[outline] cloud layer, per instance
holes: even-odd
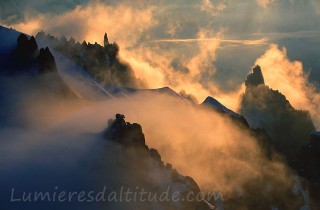
[[[102,43],[104,31],[108,33],[110,41],[116,41],[120,46],[120,56],[132,66],[137,76],[143,80],[148,81],[149,88],[155,88],[163,86],[170,86],[178,92],[182,90],[195,96],[201,102],[208,95],[215,97],[233,109],[237,109],[239,95],[243,90],[243,83],[249,70],[257,58],[261,57],[268,48],[269,44],[274,43],[286,47],[288,57],[295,60],[300,60],[306,68],[302,69],[305,75],[311,70],[308,81],[320,82],[318,78],[320,68],[318,42],[320,27],[319,21],[318,2],[311,0],[302,2],[294,0],[252,0],[244,2],[239,0],[233,1],[224,0],[214,1],[210,0],[184,1],[180,0],[172,2],[168,0],[158,1],[149,1],[141,0],[134,3],[128,0],[116,1],[51,1],[47,4],[29,0],[18,4],[15,0],[2,2],[5,11],[0,18],[2,23],[28,33],[33,34],[41,30],[57,36],[64,35],[68,37],[72,36],[81,42],[85,39],[90,42]]]

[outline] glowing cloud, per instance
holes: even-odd
[[[257,0],[257,3],[261,6],[265,8],[266,8],[270,5],[274,3],[275,3],[276,0]]]
[[[284,94],[293,106],[295,109],[309,110],[316,127],[318,130],[320,127],[320,95],[317,91],[314,85],[308,82],[308,76],[303,69],[303,64],[298,61],[292,61],[287,57],[287,53],[285,48],[279,49],[278,45],[271,45],[264,55],[257,59],[256,64],[261,66],[265,80],[266,85],[278,90]]]
[[[29,34],[34,34],[42,30],[57,36],[64,35],[71,36],[80,41],[85,40],[91,42],[103,43],[103,34],[108,31],[109,38],[119,43],[123,47],[134,44],[140,36],[143,31],[155,23],[152,15],[154,7],[149,7],[145,9],[140,9],[125,5],[110,6],[106,4],[92,2],[87,5],[79,6],[72,10],[58,15],[53,15],[51,14],[47,15],[41,14],[35,17],[27,14],[24,22],[17,24],[11,25],[11,27]]]
[[[202,0],[201,6],[200,7],[201,11],[203,11],[213,16],[216,16],[219,12],[223,12],[227,6],[225,2],[219,1],[216,3],[215,3],[211,0]]]

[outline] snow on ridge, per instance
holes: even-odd
[[[241,115],[236,113],[233,111],[229,109],[222,104],[217,100],[215,98],[208,96],[202,104],[204,105],[208,105],[218,110],[219,111],[226,113],[232,116],[237,118],[241,118]]]
[[[106,90],[114,96],[116,97],[119,96],[124,96],[128,98],[130,98],[130,95],[135,94],[153,93],[164,94],[178,98],[187,102],[191,104],[195,104],[193,102],[179,94],[169,87],[165,87],[152,89],[145,89],[133,88],[129,88],[118,86],[114,84],[111,84],[104,86],[105,91]]]
[[[95,80],[84,70],[79,66],[61,54],[52,49],[49,49],[55,58],[58,71],[60,75],[66,82],[76,93],[82,97],[90,99],[101,100],[111,98],[115,98],[107,91]]]
[[[55,59],[59,75],[67,84],[79,97],[84,98],[98,100],[113,98],[113,96],[101,87],[98,82],[93,79],[88,73],[79,66],[66,57],[51,48],[49,48],[51,52]],[[15,30],[0,26],[0,33],[2,40],[0,43],[0,55],[5,55],[10,53],[17,45],[17,38],[23,33]],[[47,47],[46,43],[42,43],[37,40],[37,44],[39,48],[43,48]],[[29,38],[32,36],[24,34]]]
[[[58,72],[61,77],[66,83],[75,93],[78,97],[96,100],[112,99],[116,97],[123,96],[129,98],[129,94],[142,93],[160,93],[169,95],[183,100],[191,104],[195,104],[191,101],[168,87],[165,87],[153,89],[139,89],[122,87],[112,84],[105,86],[103,86],[97,81],[86,71],[74,62],[65,56],[60,53],[49,47],[50,51],[54,57],[57,65]],[[0,43],[0,57],[4,54],[8,54],[16,47],[17,43],[17,39],[19,35],[24,33],[11,29],[1,26],[0,27],[0,34],[4,40],[4,41]],[[39,48],[43,48],[47,47],[46,43],[36,40]],[[24,34],[29,38],[32,36]]]
[[[21,33],[12,29],[7,28],[2,26],[0,26],[0,33],[1,37],[0,48],[0,54],[9,53],[16,47],[17,43],[17,39],[18,37]]]

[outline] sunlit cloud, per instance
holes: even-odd
[[[261,6],[265,8],[266,8],[270,5],[274,4],[276,1],[277,0],[257,0],[257,3]]]
[[[221,12],[222,12],[227,8],[226,1],[222,1],[220,0],[216,2],[215,2],[211,0],[202,0],[200,7],[200,10],[209,14],[212,16],[216,16],[217,15]]]
[[[320,93],[316,90],[316,86],[308,81],[308,75],[303,68],[303,64],[299,61],[292,61],[288,58],[287,53],[285,48],[279,49],[278,45],[271,45],[264,55],[257,59],[256,64],[261,66],[265,80],[266,85],[267,85],[274,89],[278,90],[285,95],[294,108],[301,110],[306,110],[310,111],[310,113],[317,129],[320,129]]]
[[[24,21],[10,26],[18,30],[31,34],[35,34],[41,30],[45,31],[56,36],[60,36],[65,35],[69,37],[73,37],[80,41],[85,40],[94,43],[94,42],[103,43],[103,34],[108,31],[109,39],[118,42],[123,47],[134,44],[140,36],[143,31],[155,23],[152,15],[154,8],[152,7],[140,9],[125,5],[111,6],[106,4],[94,2],[83,6],[78,6],[73,10],[58,15],[48,14],[49,15],[40,14],[33,16],[27,13],[25,14],[26,18]]]
[[[41,30],[56,36],[66,35],[80,41],[103,43],[103,35],[106,31],[111,42],[116,41],[120,47],[120,56],[130,64],[138,78],[148,82],[148,87],[153,88],[168,86],[179,92],[183,90],[196,96],[199,102],[203,101],[208,95],[216,97],[232,109],[237,109],[237,102],[243,87],[240,83],[245,79],[245,75],[253,61],[267,48],[268,44],[289,38],[318,38],[320,33],[317,28],[307,28],[303,30],[295,26],[293,31],[291,22],[282,17],[296,17],[285,8],[281,8],[281,3],[274,0],[262,0],[249,2],[235,2],[203,0],[186,2],[182,1],[146,1],[142,0],[136,3],[126,1],[111,1],[107,4],[101,1],[91,1],[87,4],[82,4],[68,10],[56,14],[50,13],[30,13],[27,9],[23,11],[25,20],[8,26],[30,34],[34,34]],[[244,62],[248,58],[244,55],[242,60],[231,58],[238,56],[238,52],[245,53],[250,48],[250,53],[256,53],[256,57],[251,55],[252,62]],[[241,23],[246,28],[248,24],[252,30],[246,34],[237,22],[238,18],[250,21]],[[232,64],[232,68],[222,71],[216,67],[217,62]],[[265,18],[266,15],[272,15],[274,11],[263,9],[273,5],[280,6],[273,17]],[[214,80],[218,74],[228,81],[219,81],[219,86]],[[218,54],[227,49],[228,59]],[[240,8],[250,8],[250,16]],[[233,86],[227,91],[223,91],[227,83]],[[294,23],[300,23],[306,19],[295,19]],[[312,1],[312,5],[318,5],[318,3]],[[237,68],[237,72],[232,72],[233,68]],[[231,9],[238,9],[236,14]],[[239,79],[239,75],[243,76],[243,80]],[[188,15],[184,15],[187,10]],[[248,63],[246,67],[243,63]],[[255,12],[259,13],[256,17]]]

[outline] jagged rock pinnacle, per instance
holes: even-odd
[[[109,42],[107,33],[105,33],[104,38],[104,45],[105,47],[109,45],[110,43]]]
[[[105,130],[104,133],[104,137],[111,140],[119,143],[125,146],[145,147],[146,149],[145,139],[144,134],[143,134],[141,125],[140,125],[136,123],[131,124],[131,123],[125,121],[125,116],[122,114],[116,114],[116,119],[111,123],[110,127]]]
[[[252,87],[252,86],[254,87],[259,85],[264,84],[264,78],[262,73],[261,68],[258,64],[254,69],[253,67],[253,72],[247,76],[247,78],[245,82],[246,87]]]

